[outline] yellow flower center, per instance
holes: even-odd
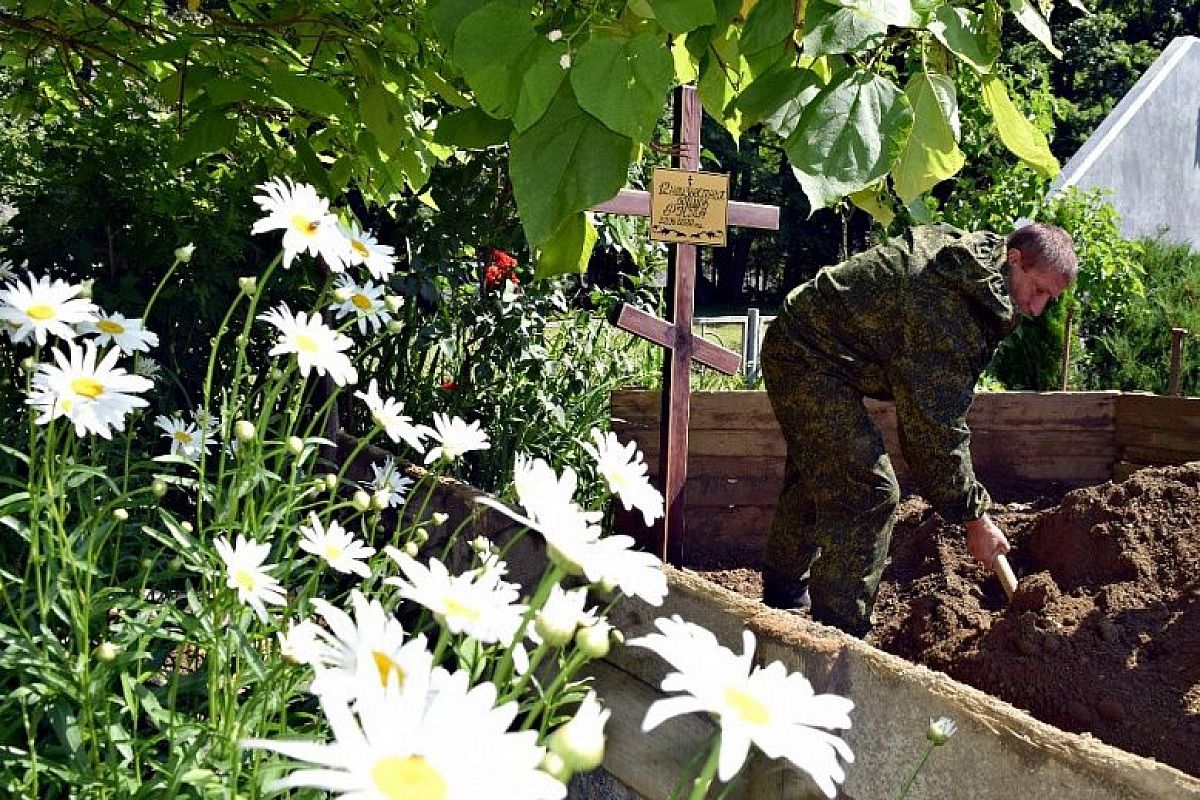
[[[311,236],[316,234],[320,227],[319,221],[311,220],[304,216],[299,214],[292,215],[292,227],[303,234]]]
[[[234,571],[233,578],[235,584],[240,588],[249,592],[254,590],[256,586],[256,579],[253,573],[245,569],[239,568]]]
[[[107,319],[102,319],[97,322],[97,328],[104,333],[115,336],[125,333],[125,328],[117,322]]]
[[[395,756],[387,756],[377,760],[371,770],[371,776],[377,790],[390,800],[444,800],[448,793],[447,781],[420,756],[399,757]]]
[[[372,302],[370,298],[361,293],[357,293],[352,296],[351,301],[354,306],[361,310],[369,310],[372,306]]]
[[[295,345],[301,350],[310,353],[317,353],[320,349],[316,341],[312,338],[304,334],[299,334],[294,337]]]
[[[403,687],[405,680],[405,675],[403,670],[398,663],[387,654],[381,651],[372,651],[372,656],[378,671],[381,685],[386,686],[393,672],[396,676],[398,686]]]
[[[335,544],[326,544],[324,548],[324,555],[327,560],[332,561],[341,558],[344,553],[344,548]]]
[[[29,306],[26,310],[26,314],[31,318],[37,320],[47,320],[55,318],[55,310],[53,306],[41,304]]]
[[[754,725],[765,725],[770,719],[769,709],[762,703],[748,693],[735,687],[726,687],[725,692],[725,701],[742,720]]]
[[[446,598],[446,616],[452,616],[458,618],[464,618],[468,620],[475,621],[479,620],[481,615],[478,609],[464,604],[453,598]]]
[[[71,385],[72,390],[78,395],[94,399],[100,396],[104,390],[103,384],[94,378],[90,377],[80,377],[72,380]]]
[[[193,436],[185,430],[178,430],[173,433],[174,439],[182,444],[191,444],[193,441]]]
[[[354,238],[350,243],[352,249],[362,257],[365,259],[370,256],[370,252],[366,245]]]

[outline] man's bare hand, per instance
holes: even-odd
[[[1010,545],[1003,531],[992,521],[988,515],[985,514],[978,519],[966,522],[968,552],[986,567],[990,569],[997,554],[1006,554],[1011,550]]]

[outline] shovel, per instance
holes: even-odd
[[[997,576],[1006,594],[1010,602],[1017,588],[1017,579],[1010,565],[1006,555],[997,553],[994,557],[992,563],[992,569]]]

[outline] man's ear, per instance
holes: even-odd
[[[1023,266],[1023,254],[1019,249],[1013,248],[1009,248],[1007,251],[1007,262],[1012,269],[1021,269]]]

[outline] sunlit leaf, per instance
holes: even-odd
[[[906,204],[927,191],[939,182],[956,174],[965,163],[965,157],[958,146],[958,107],[953,80],[948,76],[922,72],[913,76],[905,90],[913,111],[913,128],[891,173],[897,195]]]
[[[572,274],[581,273],[586,270],[590,255],[597,238],[597,232],[586,212],[570,215],[540,247],[537,259],[535,277],[540,278],[550,277],[561,274]]]
[[[1002,143],[1015,155],[1044,177],[1053,178],[1060,170],[1060,164],[1050,151],[1046,135],[1024,116],[1013,104],[1002,81],[994,75],[981,76],[984,101],[992,116]]]
[[[661,114],[674,74],[671,56],[654,35],[644,34],[631,39],[597,36],[588,41],[576,55],[571,71],[571,83],[580,106],[598,118],[614,131],[638,140],[649,139]]]

